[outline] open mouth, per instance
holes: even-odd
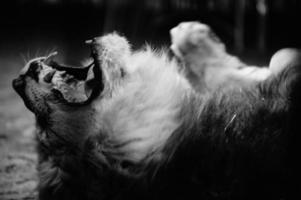
[[[54,95],[55,99],[59,99],[59,102],[77,106],[82,105],[86,105],[96,98],[105,91],[111,91],[114,86],[116,80],[120,80],[124,75],[123,64],[125,56],[130,55],[130,46],[126,40],[116,34],[108,34],[110,35],[94,38],[86,42],[91,48],[91,54],[92,60],[89,65],[77,67],[61,64],[53,60],[56,54],[56,52],[44,57],[36,58],[27,63],[21,72],[19,77],[13,81],[13,86],[23,99],[27,98],[24,91],[26,91],[28,83],[34,84],[40,91],[47,95],[48,93]]]
[[[85,105],[89,103],[93,100],[100,95],[104,87],[103,81],[102,72],[99,66],[94,61],[89,64],[90,65],[77,67],[73,66],[69,66],[57,63],[51,59],[46,59],[43,63],[44,68],[46,71],[46,73],[40,76],[46,84],[51,84],[52,88],[52,92],[56,94],[56,96],[60,98],[60,100],[67,104],[77,106],[81,105]]]
[[[104,87],[103,81],[102,72],[99,65],[94,61],[89,64],[90,65],[77,67],[60,64],[52,59],[57,53],[55,52],[46,57],[42,57],[34,59],[28,63],[26,65],[21,72],[21,75],[17,78],[13,80],[13,87],[20,96],[25,100],[26,98],[25,90],[26,84],[26,78],[28,77],[35,81],[39,86],[41,88],[43,88],[50,92],[62,103],[76,106],[83,105],[87,104],[100,95]],[[96,56],[92,53],[92,59]]]

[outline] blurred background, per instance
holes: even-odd
[[[133,45],[134,50],[147,42],[156,47],[169,46],[170,42],[169,35],[169,30],[180,22],[185,21],[200,21],[209,25],[225,43],[229,52],[239,55],[246,63],[259,65],[267,64],[270,57],[276,50],[285,47],[301,47],[300,35],[301,1],[297,0],[1,0],[0,5],[0,199],[32,199],[34,195],[34,189],[36,185],[35,167],[36,159],[34,151],[34,121],[33,116],[24,106],[22,101],[11,88],[11,82],[25,63],[31,58],[47,54],[55,50],[59,52],[58,59],[63,62],[77,65],[89,55],[89,48],[84,44],[85,40],[110,32],[116,31],[128,38]]]
[[[217,34],[224,41],[231,52],[242,55],[256,53],[256,57],[268,56],[276,50],[283,47],[301,45],[299,25],[298,20],[301,16],[301,1],[297,0],[8,0],[0,2],[0,56],[7,51],[14,51],[18,54],[22,54],[26,57],[31,57],[55,49],[65,54],[66,58],[69,62],[79,62],[88,49],[84,45],[84,40],[115,30],[129,38],[136,48],[146,41],[160,46],[169,44],[169,30],[182,21],[197,20],[210,25]],[[74,53],[79,55],[74,57]]]

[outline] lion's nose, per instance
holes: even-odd
[[[20,94],[24,91],[25,83],[24,76],[22,75],[17,78],[13,80],[12,85],[15,90],[16,91]]]

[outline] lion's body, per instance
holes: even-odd
[[[44,83],[41,76],[34,80],[36,62],[29,63],[28,71],[14,82],[15,87],[24,100],[27,107],[36,114],[38,127],[39,177],[39,196],[41,200],[55,199],[60,200],[70,199],[74,200],[129,199],[231,199],[290,199],[296,193],[295,160],[299,131],[298,127],[300,111],[299,100],[301,78],[299,65],[286,68],[276,76],[271,76],[261,82],[252,82],[248,85],[221,88],[212,92],[197,93],[190,85],[174,61],[168,60],[164,53],[155,53],[149,49],[136,52],[129,52],[129,46],[123,37],[113,34],[94,40],[95,68],[101,67],[103,89],[100,94],[86,103],[80,104],[68,103],[50,89],[54,83]],[[40,61],[39,66],[40,71],[45,68],[45,61]],[[126,57],[119,56],[126,52]]]
[[[144,52],[133,54],[128,63],[125,64],[130,75],[119,83],[124,86],[114,92],[113,97],[108,100],[104,99],[100,105],[95,105],[99,114],[96,120],[101,119],[112,132],[109,137],[115,142],[128,145],[121,145],[121,151],[129,155],[126,159],[133,161],[139,161],[145,157],[148,153],[161,147],[173,132],[179,125],[178,117],[180,108],[186,92],[190,89],[190,86],[184,77],[177,71],[177,67],[175,62],[170,62],[164,54],[160,56],[148,49]]]

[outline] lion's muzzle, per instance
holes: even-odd
[[[34,59],[32,62],[27,63],[25,67],[24,67],[20,73],[19,77],[13,80],[12,84],[14,89],[19,93],[19,94],[24,92],[25,86],[26,84],[25,77],[30,77],[35,80],[38,81],[38,76],[39,72],[42,68],[39,60]]]

